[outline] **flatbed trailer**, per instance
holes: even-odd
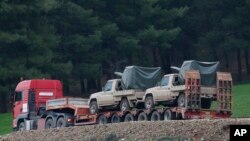
[[[134,109],[126,111],[105,111],[95,114],[90,114],[89,107],[87,103],[87,99],[77,98],[69,98],[69,97],[50,100],[47,101],[46,106],[46,110],[48,114],[45,118],[41,118],[38,122],[38,129],[47,128],[61,127],[68,126],[74,126],[96,124],[102,124],[124,122],[149,120],[150,121],[167,120],[190,119],[202,119],[207,118],[211,119],[226,118],[230,118],[232,114],[232,78],[230,73],[217,72],[216,103],[216,109],[201,109],[201,94],[200,75],[198,71],[189,71],[186,73],[185,88],[185,107],[168,107],[149,109]]]

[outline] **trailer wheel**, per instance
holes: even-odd
[[[147,116],[145,112],[141,112],[140,114],[139,112],[138,119],[136,120],[140,121],[144,121],[148,120]]]
[[[211,107],[212,101],[211,99],[207,98],[201,98],[201,108],[205,109],[209,109]]]
[[[110,122],[113,123],[119,123],[120,122],[120,118],[117,114],[113,114],[111,117],[111,118]]]
[[[48,120],[47,118],[45,125],[45,129],[48,129],[53,128],[53,121],[50,117]]]
[[[92,100],[90,103],[90,113],[93,114],[98,113],[98,108],[97,101],[96,100]]]
[[[102,113],[98,118],[98,123],[101,125],[107,124],[107,119]]]
[[[163,119],[166,121],[168,120],[172,120],[174,118],[173,115],[174,117],[173,112],[170,111],[172,110],[168,109],[166,110],[165,111],[163,115]]]
[[[27,128],[25,128],[25,123],[23,121],[19,123],[18,126],[18,131],[23,131]]]
[[[59,128],[66,127],[66,122],[64,117],[60,117],[57,121],[56,126],[57,127]]]
[[[179,107],[185,107],[185,95],[184,94],[180,94],[177,101]]]
[[[145,107],[146,109],[150,109],[154,108],[154,106],[153,97],[151,96],[147,96],[145,100]]]
[[[151,116],[150,120],[153,121],[159,121],[160,120],[160,116],[159,112],[155,111],[151,114]]]
[[[124,122],[129,122],[134,121],[134,117],[131,113],[127,113],[124,118]]]
[[[121,102],[120,103],[120,111],[125,111],[130,110],[129,102],[128,102],[127,98],[122,98]]]

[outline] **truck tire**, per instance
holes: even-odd
[[[98,117],[98,123],[101,125],[107,124],[107,120],[108,121],[106,117],[102,114]]]
[[[163,115],[163,118],[165,121],[174,119],[174,115],[172,111],[169,109],[165,110],[165,111]]]
[[[59,117],[56,123],[56,127],[60,128],[65,127],[66,127],[66,121],[64,117],[60,117],[60,119]]]
[[[23,121],[19,123],[18,126],[18,131],[23,131],[27,128],[25,128],[25,123]]]
[[[145,112],[140,112],[142,113],[139,113],[137,120],[140,121],[147,121],[148,120],[147,116]]]
[[[129,122],[134,121],[134,117],[131,113],[127,113],[124,118],[124,122]]]
[[[45,125],[45,129],[48,129],[53,128],[53,122],[52,118],[48,118],[50,119],[47,119]]]
[[[212,102],[212,100],[208,98],[201,98],[201,108],[204,109],[210,109]]]
[[[110,122],[113,123],[119,123],[120,122],[120,118],[117,114],[113,114],[111,117],[111,118]]]
[[[98,113],[98,108],[97,101],[96,100],[92,100],[90,103],[90,112],[91,114],[95,114]]]
[[[178,107],[185,107],[185,95],[184,94],[180,94],[177,101]]]
[[[154,108],[154,106],[153,97],[151,96],[147,96],[145,99],[145,107],[146,109],[150,109]]]
[[[126,111],[130,110],[129,102],[128,102],[127,98],[122,98],[121,102],[120,103],[120,111]]]
[[[155,111],[151,114],[150,119],[150,121],[159,121],[160,120],[160,116],[159,112]]]

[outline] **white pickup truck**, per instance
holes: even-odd
[[[163,104],[168,103],[174,104],[175,106],[184,107],[185,105],[185,85],[179,85],[178,76],[178,74],[167,74],[169,75],[164,75],[160,83],[160,85],[152,88],[147,89],[144,96],[143,97],[144,104],[146,109],[150,109],[157,105],[161,103]],[[205,87],[201,86],[201,90],[200,90],[202,95],[201,96],[201,108],[207,109],[210,108],[212,100],[215,99],[216,93],[216,88],[214,87]]]
[[[90,107],[90,112],[93,114],[98,112],[98,110],[107,107],[113,107],[118,108],[122,111],[124,111],[128,110],[133,107],[137,99],[142,99],[145,93],[145,91],[141,90],[131,89],[127,90],[123,90],[122,87],[121,83],[121,79],[115,79],[111,80],[108,80],[103,89],[101,92],[93,93],[90,97],[88,103]]]

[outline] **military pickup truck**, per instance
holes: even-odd
[[[111,80],[108,80],[104,87],[103,86],[103,91],[92,94],[91,95],[89,101],[90,111],[92,114],[98,112],[98,109],[101,109],[105,107],[112,107],[116,108],[117,107],[122,111],[130,110],[130,109],[136,105],[134,105],[137,99],[142,99],[144,95],[145,91],[138,89],[123,90],[121,84],[121,79],[115,79]]]
[[[145,106],[145,108],[148,109],[154,108],[154,105],[163,104],[163,105],[174,104],[174,106],[184,107],[185,105],[185,85],[179,85],[178,78],[178,74],[167,74],[169,75],[164,75],[159,85],[155,87],[147,89],[144,96],[143,95],[143,99]],[[216,88],[214,87],[206,87],[202,86],[200,87],[201,97],[201,108],[208,109],[210,108],[212,100],[216,100]]]
[[[155,68],[151,68],[135,66],[130,66],[126,67],[123,73],[120,73],[121,79],[118,79],[108,80],[103,89],[101,92],[93,93],[90,97],[88,103],[89,103],[90,111],[93,114],[99,112],[99,110],[103,110],[106,108],[120,109],[118,110],[123,111],[129,110],[134,107],[137,102],[138,101],[142,101],[142,99],[145,93],[145,90],[149,88],[154,87],[156,84],[160,79],[160,71],[161,71],[159,67]]]
[[[180,72],[177,74],[172,74],[164,75],[159,85],[158,86],[147,89],[144,96],[143,97],[144,104],[146,109],[150,109],[154,107],[154,105],[163,104],[174,104],[174,106],[184,107],[186,99],[185,94],[185,86],[184,82],[185,78],[185,72],[189,70],[195,70],[199,71],[201,78],[201,86],[199,92],[202,94],[200,95],[201,101],[201,108],[208,109],[209,109],[213,100],[216,100],[216,90],[217,92],[216,83],[216,76],[217,68],[219,64],[219,62],[201,62],[193,60],[189,60],[191,61],[186,61],[185,60],[181,67],[182,68],[172,67],[178,70]]]

